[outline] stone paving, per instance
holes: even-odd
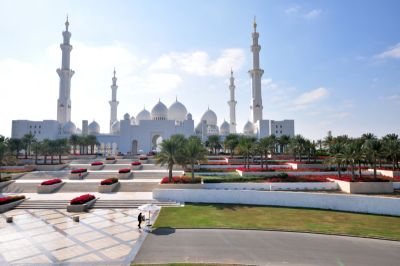
[[[71,214],[62,209],[47,210],[39,209],[37,210],[12,210],[0,215],[0,265],[109,265],[129,265],[139,248],[147,233],[143,231],[139,231],[137,227],[137,216],[139,212],[137,209],[94,209],[87,213]],[[5,217],[13,216],[14,223],[6,223]],[[71,217],[76,215],[80,215],[80,222],[74,222]]]

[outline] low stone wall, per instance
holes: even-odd
[[[36,170],[39,171],[58,171],[63,169],[67,167],[69,165],[65,164],[60,164],[62,165],[35,165]]]
[[[329,167],[328,165],[320,164],[299,164],[291,163],[287,163],[288,166],[292,167],[292,169],[303,169],[312,168],[325,169]]]
[[[3,213],[11,209],[12,209],[24,201],[26,199],[22,199],[20,200],[6,204],[0,205],[0,213]]]
[[[38,185],[37,188],[37,193],[41,194],[45,194],[54,192],[55,191],[62,186],[65,182],[62,182],[58,183],[50,185]]]
[[[333,179],[328,179],[335,182],[336,182],[341,190],[344,192],[354,194],[365,194],[363,193],[371,194],[392,193],[393,193],[393,186],[392,182],[350,182],[337,180]]]
[[[398,190],[399,188],[400,190],[400,182],[393,182],[392,185],[393,183],[393,188]]]
[[[337,171],[323,172],[286,172],[282,171],[264,172],[245,172],[238,170],[235,171],[241,176],[267,176],[265,177],[271,176],[275,176],[281,173],[285,173],[296,176],[309,175],[323,176],[324,175],[328,176],[329,175],[338,175],[338,173]],[[342,172],[342,174],[346,174],[346,172]]]
[[[114,191],[119,184],[121,182],[116,182],[116,183],[109,185],[99,185],[98,188],[98,192],[101,193],[110,193]]]
[[[246,190],[309,190],[313,191],[324,190],[337,190],[339,189],[338,185],[334,182],[292,182],[290,183],[206,183],[202,186],[206,189],[223,189]]]
[[[400,198],[371,196],[324,193],[300,192],[266,191],[238,190],[185,189],[155,189],[152,196],[157,200],[163,201],[167,200],[181,202],[204,203],[244,204],[255,205],[281,206],[288,207],[297,207],[312,208],[334,210],[387,215],[400,216]]]
[[[377,169],[377,174],[381,174],[381,175],[390,177],[394,178],[392,177],[400,176],[400,171],[386,170]],[[368,171],[373,173],[374,170],[372,169],[368,169]]]

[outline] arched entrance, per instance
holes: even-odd
[[[133,156],[137,155],[138,151],[138,142],[137,140],[133,140],[132,143],[131,153]]]
[[[160,146],[163,140],[162,136],[158,134],[157,134],[152,137],[152,151],[156,151],[159,152],[160,150]]]

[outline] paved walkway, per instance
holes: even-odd
[[[96,209],[86,213],[80,213],[80,223],[74,222],[71,218],[72,214],[62,210],[12,210],[4,214],[0,214],[0,265],[80,265],[129,265],[147,233],[138,231],[137,224],[138,209]],[[5,222],[5,216],[13,216],[14,222],[10,224]]]
[[[99,198],[106,200],[125,200],[123,199],[130,200],[153,200],[153,192],[127,192],[105,193],[92,192],[89,194],[92,194]],[[28,193],[23,193],[28,199],[37,200],[70,200],[85,193],[81,192],[59,193],[46,194]],[[0,193],[0,196],[15,195],[19,195],[22,193]]]
[[[139,263],[168,263],[179,262],[240,264],[263,265],[345,265],[376,266],[380,265],[391,266],[399,266],[400,256],[400,242],[358,238],[298,233],[240,230],[194,229],[164,229],[155,231],[147,236],[134,262]]]

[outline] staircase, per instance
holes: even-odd
[[[177,207],[181,206],[180,203],[167,201],[165,202],[161,202],[154,200],[103,200],[99,199],[94,204],[93,208],[98,209],[117,209],[134,208],[138,208],[140,205],[153,203],[154,204],[163,207]],[[66,200],[26,200],[14,208],[17,209],[65,209],[70,202]]]

